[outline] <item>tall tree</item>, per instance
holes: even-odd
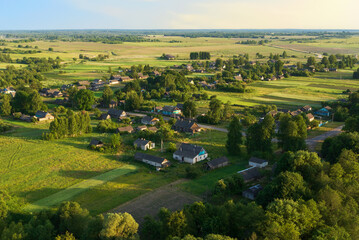
[[[189,101],[184,102],[183,109],[183,113],[185,117],[192,118],[196,117],[197,113],[197,107],[195,102],[191,100],[187,100]]]
[[[11,110],[12,108],[10,103],[11,97],[9,94],[5,94],[4,96],[3,94],[3,101],[0,109],[2,114],[6,116],[10,115],[11,114]]]
[[[243,143],[242,126],[238,117],[236,116],[234,116],[229,126],[228,131],[226,146],[228,152],[233,155],[239,155],[241,152],[240,145]]]
[[[114,93],[113,93],[112,89],[108,86],[107,85],[104,89],[102,96],[102,101],[103,105],[107,107],[110,103],[113,98]]]
[[[95,101],[93,92],[87,89],[82,89],[77,92],[76,93],[74,100],[75,104],[76,107],[81,110],[91,110],[93,105]]]

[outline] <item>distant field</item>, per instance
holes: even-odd
[[[261,104],[274,104],[280,107],[294,109],[302,106],[308,104],[314,107],[321,107],[321,102],[326,101],[331,101],[347,97],[343,92],[344,90],[349,89],[355,91],[359,89],[359,81],[351,79],[352,77],[352,71],[345,71],[335,72],[337,73],[317,73],[312,77],[291,77],[286,79],[268,82],[264,81],[258,81],[248,85],[249,88],[255,89],[255,93],[250,93],[240,94],[236,93],[220,92],[215,90],[207,91],[208,95],[217,95],[218,98],[225,102],[229,101],[233,104],[248,106],[253,106]]]

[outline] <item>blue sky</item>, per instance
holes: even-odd
[[[0,30],[64,29],[269,29],[280,28],[315,29],[359,29],[359,0],[353,0],[229,0],[0,0]]]

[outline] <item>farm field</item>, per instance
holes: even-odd
[[[356,92],[359,88],[359,81],[352,79],[352,72],[344,70],[333,73],[317,73],[312,77],[292,77],[281,80],[267,82],[265,81],[260,81],[248,84],[248,88],[252,88],[256,92],[240,94],[236,93],[220,92],[215,90],[205,91],[210,95],[215,95],[224,102],[230,101],[231,103],[246,106],[253,106],[263,104],[274,104],[281,108],[288,108],[292,110],[303,106],[307,104],[317,108],[321,107],[321,102],[328,101],[332,101],[348,97],[342,91],[349,89]]]

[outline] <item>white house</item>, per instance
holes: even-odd
[[[144,138],[140,138],[134,141],[134,145],[136,148],[140,148],[145,151],[149,149],[151,149],[155,148],[155,143],[152,143],[151,141],[143,139]]]
[[[205,159],[209,156],[208,155],[204,148],[200,146],[184,143],[182,143],[179,148],[178,150],[173,153],[173,158],[181,162],[186,162],[192,164],[196,163]]]
[[[254,157],[251,157],[249,160],[249,165],[253,167],[263,168],[264,167],[268,165],[268,161],[266,161],[266,160]]]

